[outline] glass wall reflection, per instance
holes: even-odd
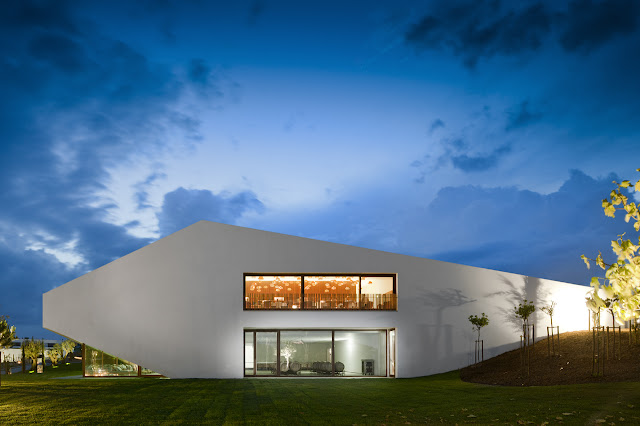
[[[256,334],[256,375],[277,375],[277,364],[278,360],[277,351],[277,332],[262,332],[258,331]]]
[[[85,366],[84,375],[92,377],[113,376],[138,376],[138,367],[137,365],[113,356],[107,353],[86,345],[85,348]]]
[[[386,376],[387,372],[386,367],[386,331],[335,331],[335,355],[336,365],[338,361],[344,364],[344,375],[349,376]]]
[[[395,352],[395,329],[383,330],[311,330],[245,331],[244,358],[244,376],[291,376],[300,377],[323,376],[369,376],[376,377],[395,376],[396,365]],[[391,347],[388,346],[387,333],[389,333],[393,342]]]
[[[281,331],[280,342],[280,375],[287,375],[311,376],[324,375],[332,375],[332,370],[331,350],[332,344],[332,335],[331,331]]]
[[[254,375],[254,332],[245,332],[245,340],[244,338],[245,352],[244,361],[245,375]]]

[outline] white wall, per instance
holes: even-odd
[[[511,310],[524,296],[539,306],[552,299],[558,303],[554,322],[564,331],[587,329],[588,317],[584,302],[587,287],[325,242],[209,222],[201,221],[49,292],[43,295],[43,327],[171,377],[203,377],[238,378],[243,376],[243,328],[397,328],[397,377],[412,377],[442,372],[468,365],[473,349],[474,335],[467,317],[484,311],[492,322],[483,331],[486,357],[511,348],[519,341],[520,330],[511,320]],[[397,273],[398,311],[243,311],[243,276],[244,272],[357,273]],[[546,330],[547,316],[538,311],[534,318],[539,330]]]

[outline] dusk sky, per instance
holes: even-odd
[[[20,337],[53,337],[42,328],[42,293],[202,219],[586,285],[591,275],[579,256],[610,252],[610,239],[632,228],[619,219],[606,219],[599,204],[618,178],[637,179],[640,162],[640,2],[632,0],[524,1],[225,1],[14,1],[4,2],[0,18],[0,207],[0,314],[9,315]]]

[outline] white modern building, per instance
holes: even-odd
[[[487,313],[491,323],[482,330],[485,358],[518,347],[522,330],[512,311],[524,298],[541,307],[553,301],[557,303],[553,320],[561,332],[588,329],[589,315],[584,302],[588,287],[485,269],[210,222],[201,221],[44,294],[43,299],[43,327],[85,344],[84,367],[87,376],[160,374],[173,378],[237,378],[259,376],[314,377],[418,377],[460,368],[473,362],[475,334],[468,320],[469,315]],[[538,309],[531,320],[536,326],[538,336],[545,336],[549,318]]]

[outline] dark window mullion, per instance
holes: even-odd
[[[281,373],[280,368],[280,352],[281,354],[280,345],[280,330],[278,330],[277,333],[276,352],[276,376],[280,376]]]
[[[335,330],[330,331],[332,335],[331,350],[331,358],[332,372],[332,376],[335,376]]]
[[[300,309],[303,310],[305,309],[305,295],[304,291],[305,283],[305,275],[301,275],[301,291],[300,298],[301,296],[299,307],[300,305]]]
[[[253,330],[253,376],[257,376],[257,332]]]

